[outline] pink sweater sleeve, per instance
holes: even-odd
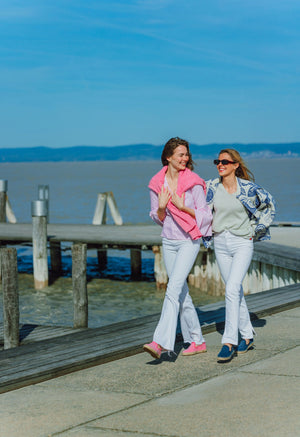
[[[212,235],[212,213],[209,207],[206,202],[206,197],[204,191],[202,187],[196,184],[191,190],[192,195],[194,200],[195,208],[195,213],[197,225],[201,233],[204,237]]]

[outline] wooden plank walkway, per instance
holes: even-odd
[[[54,338],[81,331],[86,328],[81,328],[75,329],[71,327],[57,326],[47,326],[32,324],[19,324],[19,340],[21,345],[23,345],[34,342],[47,339]],[[3,349],[4,341],[4,331],[3,322],[0,325],[0,350]]]
[[[96,225],[54,224],[48,224],[47,229],[48,241],[71,242],[81,242],[89,244],[108,245],[109,247],[120,246],[132,247],[149,246],[150,249],[153,245],[161,245],[161,228],[156,225],[124,225],[120,226],[114,225],[104,225],[100,226]],[[6,223],[0,223],[0,241],[13,243],[20,242],[32,242],[32,224],[28,223],[18,223],[14,224]]]
[[[143,317],[98,328],[81,330],[73,333],[65,333],[61,336],[27,343],[23,339],[21,347],[0,351],[0,393],[4,392],[42,381],[94,365],[103,363],[135,354],[141,352],[143,344],[151,340],[159,315],[159,314]],[[300,305],[300,283],[246,296],[247,302],[252,319],[254,319],[295,307]],[[224,301],[197,308],[201,324],[203,328],[203,333],[207,333],[221,328],[224,322]]]

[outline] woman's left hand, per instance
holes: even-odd
[[[180,210],[183,210],[185,205],[184,204],[185,193],[182,194],[182,196],[180,196],[176,193],[172,195],[171,200],[174,205]]]
[[[195,217],[195,210],[186,206],[185,205],[185,193],[182,194],[182,196],[179,196],[176,192],[171,198],[171,202],[181,211],[183,211],[187,213],[193,217],[194,219]]]

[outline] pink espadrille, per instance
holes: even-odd
[[[159,359],[161,355],[162,349],[156,342],[153,341],[149,344],[145,344],[143,347],[144,351],[148,352],[151,356],[157,359]]]
[[[206,343],[204,342],[200,345],[196,345],[195,341],[194,343],[193,341],[188,348],[182,352],[182,355],[186,356],[193,355],[200,353],[202,353],[207,352],[206,345]]]

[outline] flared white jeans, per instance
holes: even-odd
[[[245,300],[242,286],[242,282],[248,270],[253,254],[253,240],[247,239],[234,235],[228,231],[224,231],[214,235],[214,247],[216,258],[221,274],[226,286],[225,295],[225,329],[222,338],[222,344],[228,343],[238,345],[238,333],[240,332],[242,339],[252,339],[254,330],[250,320],[249,312]]]
[[[202,335],[199,319],[190,295],[186,279],[193,265],[199,251],[200,245],[200,240],[170,240],[163,237],[163,255],[166,268],[169,279],[159,322],[154,333],[153,340],[165,349],[172,351],[174,350],[177,324],[179,313],[180,319],[181,329],[184,341],[188,343],[194,342],[198,345],[203,343],[204,339]]]

